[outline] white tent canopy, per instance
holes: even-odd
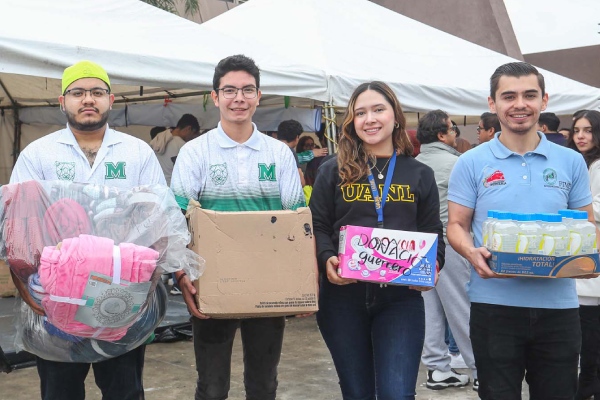
[[[97,2],[74,0],[1,0],[0,5],[0,78],[5,90],[0,85],[0,106],[11,105],[10,98],[22,106],[37,104],[55,104],[60,90],[60,80],[64,68],[82,59],[89,59],[102,65],[108,72],[112,83],[128,85],[114,88],[118,99],[123,92],[128,99],[139,99],[140,86],[144,86],[144,95],[188,92],[194,90],[211,90],[214,68],[220,59],[233,54],[234,39],[215,36],[201,29],[199,25],[136,0],[104,0]],[[327,84],[324,74],[317,70],[288,62],[285,57],[266,51],[251,55],[261,68],[261,90],[265,93],[327,101]]]
[[[378,79],[390,83],[397,92],[406,109],[410,111],[425,111],[438,107],[456,115],[478,115],[487,109],[488,79],[496,67],[512,59],[438,30],[365,0],[252,0],[200,25],[162,11],[135,0],[104,0],[100,2],[73,0],[3,0],[0,4],[0,80],[8,93],[0,89],[0,107],[11,105],[11,99],[20,105],[55,104],[63,68],[81,59],[92,59],[105,67],[114,83],[128,86],[114,86],[118,99],[137,99],[156,94],[211,90],[214,67],[219,60],[231,54],[242,53],[253,57],[261,68],[261,88],[264,93],[345,104],[354,88],[361,82]],[[543,70],[551,98],[550,109],[557,114],[566,114],[581,108],[599,108],[600,90]],[[140,86],[144,87],[144,96],[140,96]]]
[[[487,97],[489,93],[489,78],[495,69],[502,64],[516,60],[446,33],[365,0],[252,0],[202,24],[201,28],[217,37],[235,38],[234,51],[256,54],[266,50],[283,58],[307,64],[325,73],[329,80],[329,92],[334,103],[338,105],[346,104],[353,89],[360,83],[371,80],[381,80],[391,84],[407,111],[427,111],[439,107],[452,114],[465,115],[478,115],[487,110]],[[542,69],[550,98],[550,110],[558,114],[567,114],[582,108],[590,109],[600,107],[600,90],[563,77]]]
[[[201,29],[199,25],[136,0],[104,0],[97,2],[74,0],[1,0],[0,5],[0,183],[6,183],[12,167],[13,149],[18,150],[40,136],[60,127],[61,115],[56,107],[49,110],[39,106],[56,106],[61,87],[60,81],[64,68],[83,59],[92,60],[102,65],[108,72],[117,101],[125,102],[128,107],[127,119],[123,117],[123,105],[116,106],[111,126],[121,126],[143,122],[147,125],[174,125],[181,112],[192,111],[202,122],[205,129],[216,123],[212,102],[207,103],[207,112],[202,109],[203,97],[195,97],[195,108],[190,108],[190,101],[178,97],[210,91],[215,66],[222,58],[232,55],[235,39],[218,37]],[[261,87],[264,97],[257,118],[264,122],[263,126],[272,129],[276,118],[293,117],[307,123],[313,122],[319,110],[278,109],[268,112],[263,107],[269,103],[283,105],[282,96],[290,96],[292,105],[299,99],[328,100],[327,81],[324,73],[301,64],[295,65],[283,57],[267,51],[251,55],[261,68]],[[148,128],[131,126],[124,131],[149,139]],[[176,96],[168,107],[162,107],[163,96]],[[19,130],[14,118],[27,123]],[[154,104],[134,104],[154,99]]]

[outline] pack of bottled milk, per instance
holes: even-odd
[[[588,221],[588,212],[576,210],[559,210],[557,214],[547,213],[514,213],[503,211],[489,210],[487,219],[484,221],[482,233],[484,246],[493,251],[554,256],[570,256],[597,253],[595,224]]]

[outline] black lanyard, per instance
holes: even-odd
[[[388,167],[388,173],[384,185],[381,198],[379,194],[376,183],[370,168],[368,178],[370,185],[375,207],[378,217],[378,228],[383,228],[384,224],[383,223],[383,210],[385,205],[394,171],[395,167],[396,157],[396,152],[394,151],[391,158],[390,163]]]

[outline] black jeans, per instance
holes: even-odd
[[[593,395],[595,399],[600,399],[600,306],[580,306],[579,310],[580,314],[582,334],[582,342],[580,366],[579,385],[576,400],[585,399]]]
[[[274,400],[276,396],[277,384],[277,370],[281,353],[285,323],[285,317],[238,319],[209,319],[203,320],[192,317],[195,353],[198,376],[195,400],[222,400],[227,398],[230,386],[232,347],[236,331],[240,326],[244,357],[244,382],[247,400]]]
[[[547,309],[514,307],[477,303],[471,303],[470,333],[480,385],[478,394],[482,400],[520,400],[523,376],[529,384],[530,400],[572,400],[577,390],[577,366],[581,343],[581,332],[578,309]]]
[[[145,344],[120,356],[100,362],[91,364],[87,363],[72,363],[49,361],[36,357],[37,367],[41,385],[41,400],[85,400],[85,380],[91,365],[94,371],[95,382],[101,391],[103,400],[141,400],[145,399],[142,379],[145,349]]]

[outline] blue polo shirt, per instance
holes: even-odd
[[[538,132],[541,141],[535,150],[522,155],[513,152],[504,146],[498,139],[501,133],[497,132],[494,139],[463,154],[456,163],[449,180],[448,200],[475,210],[471,227],[476,248],[482,246],[482,224],[487,217],[487,210],[500,210],[525,213],[555,213],[560,209],[576,209],[592,203],[587,167],[581,154],[548,141],[544,135]],[[467,289],[471,302],[523,307],[564,309],[579,307],[574,279],[519,278],[497,279],[481,279],[473,268]]]

